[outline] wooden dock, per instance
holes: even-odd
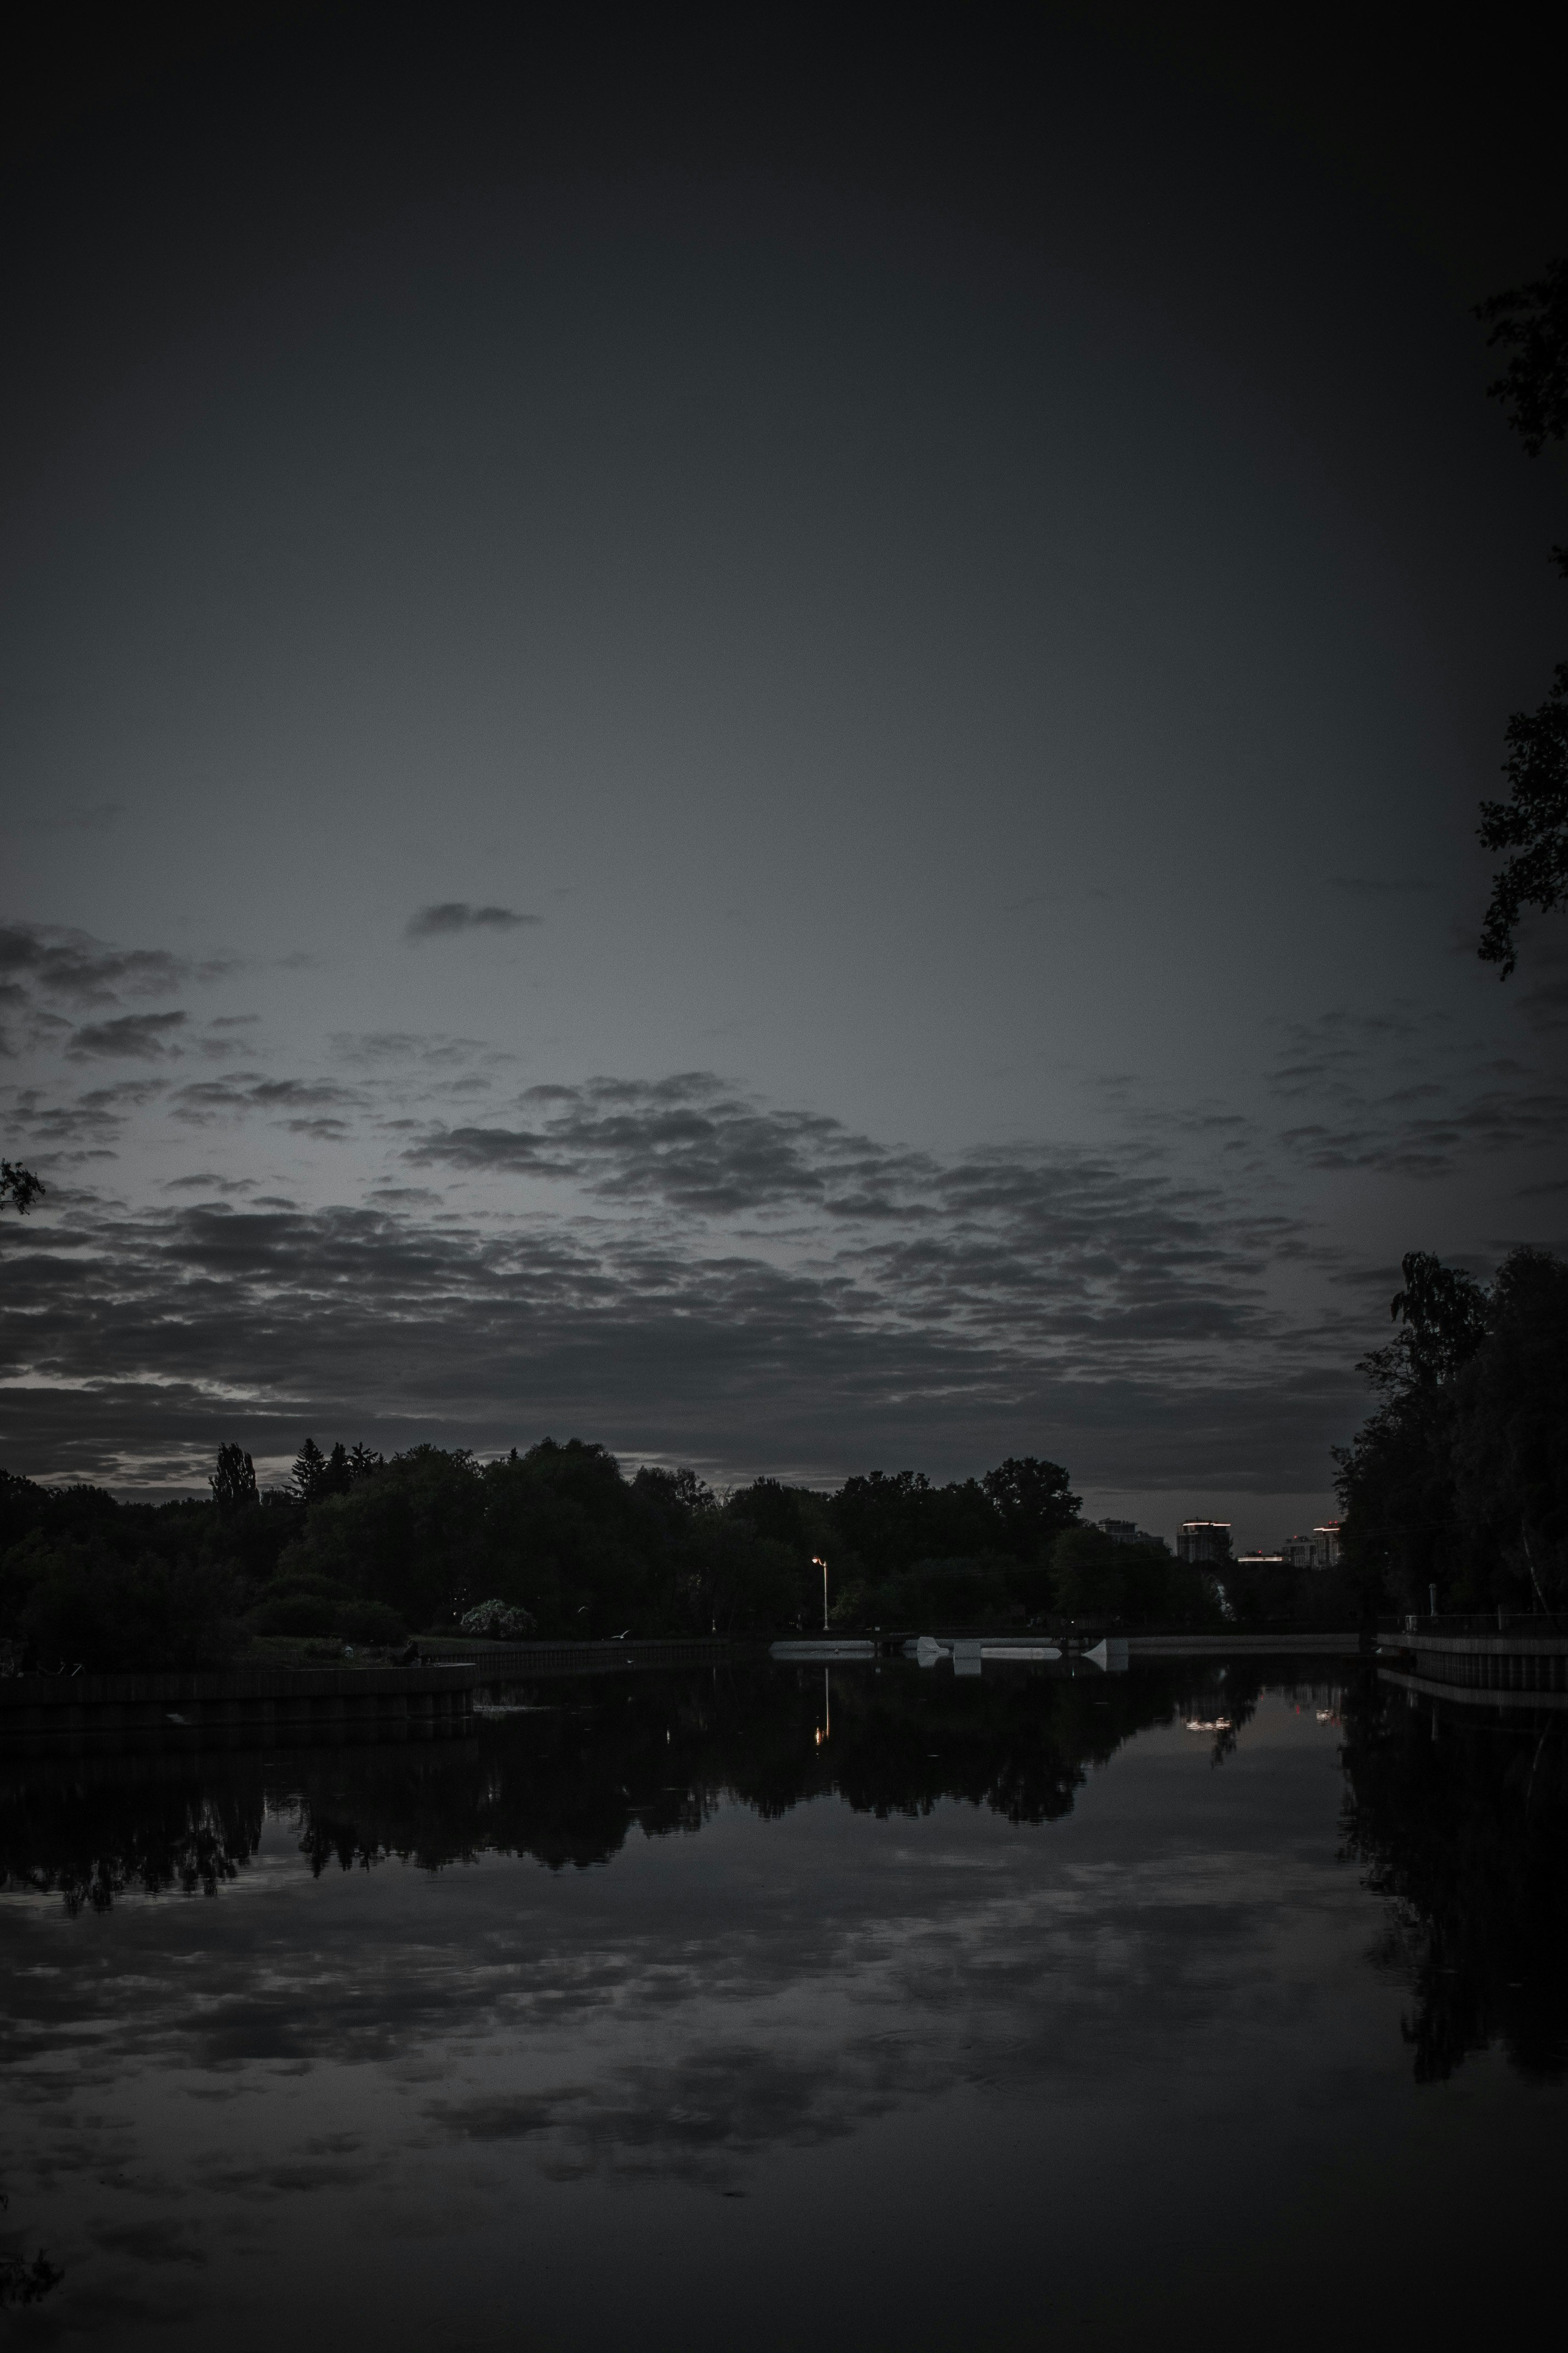
[[[262,1669],[187,1673],[54,1676],[38,1674],[0,1680],[0,1756],[42,1757],[89,1754],[149,1754],[193,1749],[250,1749],[291,1746],[448,1740],[475,1735],[473,1692],[479,1674],[467,1661],[405,1668]]]

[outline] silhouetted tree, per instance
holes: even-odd
[[[1347,1562],[1372,1608],[1389,1599],[1424,1607],[1434,1584],[1444,1606],[1554,1607],[1568,1596],[1568,1267],[1548,1253],[1521,1248],[1507,1258],[1489,1291],[1425,1252],[1403,1261],[1405,1284],[1390,1303],[1401,1333],[1363,1364],[1380,1401],[1349,1448],[1336,1451]]]
[[[65,2276],[40,2248],[30,2260],[16,2252],[0,2251],[0,2309],[31,2306],[43,2300]],[[10,2204],[7,2194],[0,2190],[0,2212]]]
[[[216,1469],[209,1478],[214,1502],[222,1512],[232,1512],[256,1505],[259,1499],[252,1457],[237,1443],[219,1444]]]
[[[293,1466],[289,1483],[300,1501],[308,1504],[313,1503],[326,1491],[324,1483],[328,1471],[328,1461],[313,1439],[307,1436]]]
[[[1488,851],[1513,853],[1494,877],[1479,951],[1482,959],[1499,964],[1504,979],[1516,968],[1516,930],[1528,908],[1549,913],[1568,902],[1568,663],[1557,665],[1552,693],[1535,712],[1513,713],[1505,732],[1510,753],[1504,768],[1511,787],[1509,802],[1483,802],[1478,838]]]
[[[0,1158],[0,1208],[10,1207],[24,1215],[47,1190],[40,1180],[24,1166]]]
[[[148,1548],[126,1557],[105,1532],[92,1531],[75,1535],[36,1529],[0,1560],[0,1609],[8,1636],[19,1642],[26,1658],[46,1667],[79,1664],[90,1672],[165,1668],[185,1670],[223,1664],[239,1641],[236,1582],[226,1564],[185,1554],[167,1558]]]
[[[1502,403],[1529,455],[1538,456],[1548,440],[1562,439],[1568,431],[1568,255],[1553,259],[1542,279],[1498,293],[1477,306],[1476,316],[1489,326],[1489,346],[1508,348],[1512,354],[1504,372],[1487,390]]]
[[[1482,803],[1479,838],[1488,851],[1510,853],[1494,879],[1479,951],[1483,959],[1499,964],[1505,979],[1515,968],[1517,929],[1526,909],[1550,912],[1568,902],[1568,662],[1558,664],[1551,694],[1536,711],[1513,714],[1507,726],[1509,801]],[[1488,343],[1511,351],[1507,369],[1488,389],[1500,401],[1531,457],[1568,432],[1568,255],[1554,259],[1543,278],[1493,296],[1478,307],[1477,315],[1491,328]],[[1558,566],[1568,577],[1568,544],[1552,550]]]
[[[1177,1561],[1162,1542],[1119,1544],[1099,1528],[1077,1525],[1058,1535],[1051,1556],[1057,1609],[1068,1617],[1107,1620],[1126,1626],[1159,1624],[1218,1630],[1223,1621],[1215,1581],[1200,1567]]]
[[[1082,1498],[1069,1492],[1071,1475],[1059,1464],[1036,1457],[1008,1458],[983,1477],[981,1484],[1001,1519],[1005,1548],[1026,1561],[1045,1556],[1058,1535],[1076,1523]]]

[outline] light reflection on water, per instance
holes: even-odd
[[[6,2096],[1,2163],[11,2242],[59,2265],[60,2286],[7,2319],[19,2342],[315,2344],[741,2347],[1112,2344],[1233,2326],[1260,2295],[1272,2340],[1306,2345],[1355,2327],[1455,2329],[1472,2300],[1491,2330],[1553,2246],[1563,2057],[1565,1767],[1557,1735],[1415,1709],[1376,1685],[1204,1662],[1098,1679],[1008,1665],[965,1680],[910,1666],[733,1669],[509,1688],[465,1746],[9,1767],[0,1782]],[[1512,2267],[1500,2292],[1487,2232],[1506,2234]]]

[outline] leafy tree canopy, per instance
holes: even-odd
[[[216,1653],[236,1617],[253,1632],[377,1642],[457,1625],[481,1606],[550,1636],[763,1631],[818,1623],[823,1557],[837,1614],[876,1621],[1014,1622],[1051,1607],[1050,1548],[1078,1511],[1064,1468],[1037,1458],[1012,1458],[981,1478],[938,1484],[915,1471],[853,1476],[834,1494],[763,1479],[721,1499],[692,1469],[647,1466],[629,1478],[603,1445],[552,1439],[483,1464],[468,1450],[417,1446],[387,1460],[366,1447],[305,1438],[286,1487],[262,1493],[251,1457],[237,1440],[220,1445],[205,1501],[121,1504],[100,1489],[44,1487],[0,1474],[0,1640],[36,1645],[44,1603],[33,1588],[86,1592],[84,1559],[112,1583],[176,1591],[194,1568],[215,1578],[201,1641]],[[123,1620],[139,1657],[160,1641],[158,1610],[137,1604]]]
[[[1507,725],[1509,800],[1483,802],[1478,836],[1485,849],[1508,854],[1495,876],[1478,953],[1508,977],[1516,967],[1518,926],[1530,908],[1547,913],[1568,902],[1568,662],[1558,664],[1552,691],[1538,710],[1512,714]],[[1554,259],[1542,278],[1496,295],[1478,306],[1477,315],[1489,326],[1489,343],[1511,354],[1503,374],[1489,386],[1531,458],[1568,433],[1568,255]],[[1568,544],[1552,550],[1560,569],[1568,576]]]
[[[1390,1304],[1401,1330],[1393,1342],[1363,1361],[1379,1403],[1349,1448],[1337,1451],[1346,1556],[1371,1607],[1425,1608],[1435,1585],[1440,1608],[1543,1609],[1568,1605],[1568,1263],[1545,1251],[1520,1248],[1508,1256],[1489,1289],[1423,1252],[1403,1261],[1404,1284]]]
[[[24,1215],[45,1192],[45,1187],[36,1175],[21,1165],[0,1158],[0,1208],[10,1207]]]
[[[209,1480],[215,1504],[222,1510],[227,1512],[244,1509],[258,1503],[258,1492],[252,1457],[236,1442],[219,1445],[216,1468]]]

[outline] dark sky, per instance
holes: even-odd
[[[304,1435],[500,1446],[575,1433],[728,1479],[763,1470],[825,1481],[878,1462],[962,1473],[1020,1451],[1067,1461],[1097,1510],[1230,1512],[1249,1541],[1321,1512],[1404,1250],[1432,1246],[1485,1273],[1513,1241],[1563,1240],[1568,933],[1542,928],[1507,988],[1472,954],[1487,880],[1472,831],[1511,710],[1541,701],[1563,643],[1562,465],[1525,459],[1484,389],[1494,369],[1469,307],[1565,246],[1563,142],[1532,14],[1333,16],[1262,26],[1242,10],[963,9],[892,19],[255,8],[219,42],[194,12],[37,51],[9,95],[4,477],[5,1144],[49,1182],[47,1212],[5,1232],[5,1462],[33,1473],[181,1485],[228,1436],[275,1463]]]

